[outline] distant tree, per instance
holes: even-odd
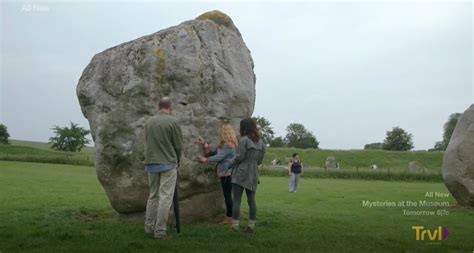
[[[90,131],[78,126],[79,125],[70,121],[70,127],[64,127],[54,126],[52,129],[56,136],[50,138],[50,143],[52,144],[51,148],[56,150],[72,152],[80,151],[85,145],[90,143],[90,140],[85,137],[90,133]]]
[[[274,132],[272,127],[271,126],[271,122],[265,118],[264,117],[256,116],[257,117],[253,117],[253,118],[256,122],[262,136],[263,141],[268,144],[270,143],[274,136]]]
[[[443,137],[442,141],[440,141],[436,142],[433,149],[429,149],[431,150],[444,151],[447,147],[451,138],[453,132],[459,119],[462,114],[460,113],[454,113],[449,116],[448,121],[444,124],[443,131]]]
[[[0,144],[9,144],[9,139],[10,135],[9,134],[6,126],[2,124],[0,124]]]
[[[275,137],[277,138],[272,139],[269,144],[270,144],[270,147],[285,147],[287,145],[284,139],[285,138],[279,137]]]
[[[365,145],[364,148],[365,149],[367,150],[370,149],[378,150],[383,149],[383,143],[378,142],[376,143],[370,143]]]
[[[407,151],[413,149],[413,147],[412,134],[411,134],[407,132],[403,129],[399,127],[394,127],[391,131],[387,131],[385,140],[384,141],[383,148],[386,150],[403,151]]]
[[[289,147],[304,148],[313,148],[317,149],[319,145],[319,143],[313,133],[305,128],[303,124],[297,123],[291,123],[287,128],[287,133],[285,138],[287,143]]]
[[[442,151],[446,150],[447,146],[447,144],[442,141],[437,141],[432,149],[427,150],[430,151]]]

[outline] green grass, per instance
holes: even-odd
[[[7,252],[220,252],[437,252],[472,252],[474,248],[473,233],[474,209],[448,207],[449,216],[404,216],[401,208],[364,208],[361,204],[362,200],[396,201],[425,199],[425,192],[447,192],[443,184],[422,182],[397,182],[302,178],[298,192],[293,194],[287,192],[287,177],[262,177],[257,194],[257,233],[251,236],[240,232],[232,235],[224,225],[201,223],[183,225],[181,234],[171,241],[154,241],[143,234],[143,224],[126,223],[118,220],[96,178],[94,168],[87,166],[79,166],[0,161],[0,252]],[[411,225],[422,225],[427,227],[446,226],[450,232],[449,240],[433,243],[415,240]],[[246,212],[247,208],[243,199],[242,210]],[[437,208],[425,208],[422,210],[434,210]],[[447,198],[452,204],[454,199]]]
[[[354,170],[356,167],[361,168],[367,168],[374,163],[381,169],[385,169],[389,168],[393,171],[406,171],[408,167],[408,163],[412,161],[417,161],[420,166],[431,172],[440,172],[442,163],[443,152],[407,152],[376,150],[323,150],[307,149],[285,148],[268,148],[265,158],[265,166],[270,165],[273,159],[278,159],[284,162],[290,159],[293,153],[299,153],[302,161],[309,167],[323,168],[327,157],[334,156],[340,164],[341,169]]]
[[[87,165],[94,165],[94,155],[90,153],[86,152],[77,152],[73,153],[69,152],[62,152],[44,148],[39,148],[35,146],[24,146],[11,144],[7,145],[0,144],[0,160],[15,161],[37,162],[48,163],[64,164]]]
[[[295,152],[299,153],[306,166],[306,173],[307,177],[324,178],[372,179],[380,180],[420,181],[434,181],[441,182],[442,178],[441,174],[442,152],[399,152],[376,150],[354,150],[344,151],[324,150],[284,148],[269,148],[267,152],[262,170],[262,174],[273,176],[285,176],[285,166],[275,167],[270,166],[271,160],[278,159],[284,162]],[[75,153],[61,152],[51,150],[48,143],[12,140],[12,145],[0,145],[0,160],[35,162],[63,164],[86,165],[94,165],[95,156],[93,147],[87,147],[80,152]],[[328,156],[335,156],[340,163],[341,169],[334,171],[325,171],[323,168],[325,160]],[[407,171],[407,166],[410,161],[417,161],[423,167],[421,171],[415,173]],[[377,171],[373,171],[367,168],[372,164],[377,164],[379,167]]]
[[[387,168],[383,169],[379,169],[375,171],[367,168],[351,169],[325,170],[321,168],[309,167],[311,168],[305,168],[304,177],[315,178],[328,178],[351,179],[379,180],[392,181],[423,181],[442,182],[442,176],[440,172],[423,171],[414,173],[400,170],[391,170]],[[260,175],[283,177],[287,176],[288,174],[287,168],[283,167],[266,167],[260,168]]]
[[[286,176],[286,166],[281,166],[273,167],[269,165],[272,159],[276,158],[283,161],[286,160],[285,155],[299,152],[306,166],[305,172],[307,177],[324,178],[370,179],[383,180],[416,181],[432,181],[441,182],[442,178],[440,168],[431,167],[425,167],[420,171],[416,173],[408,172],[406,168],[402,168],[410,161],[415,160],[422,164],[437,164],[436,166],[441,167],[441,152],[426,153],[377,151],[370,150],[346,151],[314,150],[306,150],[274,148],[269,148],[264,163],[261,169],[261,173],[268,176]],[[94,149],[90,147],[80,152],[73,153],[69,152],[62,152],[51,150],[47,143],[20,141],[13,141],[13,145],[0,145],[0,160],[13,161],[35,162],[80,165],[94,165]],[[317,165],[323,163],[326,156],[336,156],[344,166],[340,170],[327,171]],[[358,166],[353,164],[385,164],[387,167],[379,167],[377,171],[373,171],[365,166]]]
[[[416,161],[429,172],[440,172],[442,163],[443,152],[404,152],[377,150],[323,150],[307,149],[285,148],[268,148],[264,163],[266,166],[270,166],[272,159],[278,159],[284,162],[288,160],[294,152],[299,153],[302,159],[308,167],[319,168],[323,168],[327,157],[332,156],[336,157],[342,169],[349,170],[354,170],[358,168],[362,170],[367,168],[373,164],[377,164],[381,170],[389,168],[393,171],[406,171],[409,162]],[[13,145],[37,148],[51,151],[50,144],[42,142],[15,140],[10,140]],[[79,153],[93,161],[95,152],[94,147],[86,147]]]
[[[42,149],[50,150],[51,145],[50,144],[46,142],[29,141],[23,140],[19,140],[11,139],[9,140],[10,144],[18,146],[25,146],[37,148]]]
[[[12,145],[20,146],[24,146],[36,148],[40,149],[51,150],[51,144],[44,142],[31,141],[19,140],[11,139],[9,140]],[[94,147],[90,146],[85,146],[81,151],[81,153],[86,153],[91,154],[95,153],[95,151]]]

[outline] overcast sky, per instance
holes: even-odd
[[[464,111],[473,101],[472,3],[468,1],[452,3],[445,2],[431,3],[426,1],[421,3],[397,2],[342,2],[284,3],[280,2],[242,3],[220,3],[190,2],[186,3],[78,2],[72,3],[48,2],[1,2],[1,53],[0,122],[6,125],[13,139],[45,141],[52,135],[51,125],[67,125],[71,120],[89,129],[88,121],[82,115],[75,91],[79,77],[93,55],[106,49],[196,17],[206,11],[217,9],[228,14],[240,30],[255,62],[257,97],[254,115],[264,116],[271,121],[277,135],[284,135],[286,126],[293,122],[301,122],[316,135],[322,149],[358,149],[367,143],[383,141],[387,130],[398,125],[413,134],[416,149],[429,149],[441,138],[443,125],[451,113]]]

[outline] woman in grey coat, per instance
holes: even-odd
[[[240,134],[241,136],[237,150],[236,156],[233,162],[232,180],[233,212],[231,230],[234,231],[238,231],[240,220],[240,207],[242,195],[244,190],[246,194],[249,206],[249,221],[245,232],[251,233],[255,232],[256,210],[255,195],[259,181],[258,166],[262,163],[265,151],[265,146],[261,138],[255,121],[250,118],[241,120],[240,125]]]

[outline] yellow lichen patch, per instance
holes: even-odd
[[[203,20],[210,20],[219,25],[222,25],[227,27],[231,27],[233,23],[230,17],[223,13],[219,11],[211,11],[203,14],[196,18],[196,19]]]
[[[166,64],[165,60],[166,56],[164,49],[160,48],[157,48],[155,52],[157,59],[157,71],[158,73],[162,73],[165,69],[166,65],[164,64]]]
[[[160,48],[157,48],[155,52],[157,57],[160,59],[164,59],[165,55],[165,53],[164,49]]]

